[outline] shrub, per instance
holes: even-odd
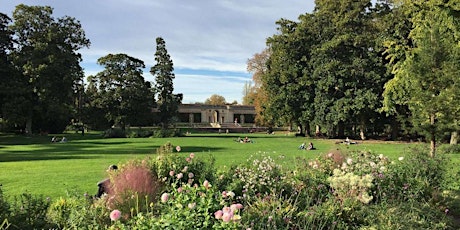
[[[126,131],[120,128],[112,128],[105,130],[102,134],[104,138],[125,138],[126,136]]]
[[[276,164],[272,158],[262,153],[259,155],[253,155],[248,160],[248,164],[231,168],[228,174],[221,179],[229,182],[225,189],[233,191],[240,197],[244,197],[244,199],[252,199],[256,196],[262,196],[275,193],[288,193],[292,190],[291,181],[287,178],[285,176],[280,165]]]
[[[153,135],[153,131],[151,130],[145,130],[138,128],[140,129],[133,130],[129,130],[127,133],[127,137],[132,138],[144,138],[151,137]]]
[[[50,204],[50,199],[42,196],[37,196],[26,193],[21,195],[13,198],[13,201],[11,207],[11,215],[9,221],[12,227],[19,229],[47,229],[55,227],[48,222],[46,216],[47,210]]]
[[[438,147],[438,150],[439,154],[460,154],[460,145],[458,144],[450,145],[452,144],[443,144]]]
[[[415,149],[411,152],[407,153],[404,157],[402,156],[390,163],[382,174],[375,178],[375,188],[373,194],[377,201],[404,202],[411,200],[416,200],[421,202],[431,200],[434,194],[441,192],[442,182],[446,172],[446,159],[442,156],[438,155],[434,158],[430,157],[427,152],[421,151],[419,149]]]
[[[162,186],[161,182],[158,179],[151,171],[147,161],[128,161],[127,163],[120,166],[119,170],[112,173],[110,180],[111,184],[108,190],[107,199],[107,204],[110,209],[117,209],[124,213],[133,215],[148,210],[150,205],[161,190]]]
[[[168,184],[179,183],[189,183],[191,184],[195,181],[202,181],[207,180],[214,184],[216,171],[214,167],[215,159],[209,155],[208,159],[203,159],[203,157],[197,157],[195,153],[191,153],[187,155],[180,153],[172,153],[170,154],[159,154],[155,160],[151,162],[151,169],[154,174],[163,181]],[[166,149],[172,148],[172,144],[171,146],[168,141]],[[200,156],[204,156],[202,153]]]
[[[160,138],[171,137],[180,137],[185,135],[179,130],[181,129],[159,129],[154,131],[152,137]]]
[[[6,220],[10,215],[10,205],[6,199],[6,198],[3,194],[2,186],[0,184],[0,221]],[[1,227],[0,229],[2,229]]]

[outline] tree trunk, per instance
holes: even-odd
[[[345,127],[344,123],[340,121],[338,124],[337,130],[338,134],[339,139],[340,138],[344,138],[345,136]]]
[[[431,130],[430,131],[431,136],[430,139],[430,155],[431,157],[435,157],[436,147],[435,126],[434,128],[435,122],[435,114],[431,114],[430,117]]]
[[[365,119],[361,119],[360,125],[359,128],[360,132],[360,136],[361,140],[365,140],[366,138],[365,134],[366,124],[364,120]]]
[[[32,133],[32,117],[28,117],[26,123],[25,132],[27,135],[31,135]]]
[[[451,134],[450,144],[453,145],[459,144],[458,143],[458,138],[459,134],[458,136],[458,131],[453,131]]]
[[[310,127],[310,123],[308,122],[306,122],[305,127],[305,134],[307,137],[311,137]]]
[[[397,140],[399,133],[400,124],[399,123],[396,118],[397,117],[393,117],[391,120],[391,140]]]

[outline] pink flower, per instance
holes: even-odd
[[[179,179],[183,178],[183,173],[180,173],[176,175],[177,179]]]
[[[223,211],[221,210],[219,210],[214,213],[216,219],[221,219],[223,214]]]
[[[203,186],[208,189],[213,186],[208,182],[210,181],[206,180],[203,182]]]
[[[187,157],[186,160],[187,162],[191,162],[191,158],[189,157]]]
[[[180,146],[176,146],[176,151],[179,152],[181,151],[181,147]]]
[[[161,201],[162,203],[166,203],[167,202],[169,198],[169,194],[167,193],[163,193],[161,197]]]
[[[116,221],[116,220],[120,219],[121,215],[121,212],[118,210],[117,209],[113,210],[110,214],[110,218],[112,221]]]
[[[182,172],[187,172],[188,170],[188,166],[185,166],[182,170]]]
[[[227,196],[227,192],[225,191],[222,192],[222,197],[226,198]]]
[[[224,212],[222,216],[222,220],[225,222],[229,222],[231,220],[233,216],[233,212],[229,211],[231,212]]]
[[[221,210],[225,213],[228,212],[232,211],[231,210],[230,207],[226,206]]]
[[[189,157],[192,159],[196,156],[195,155],[194,153],[190,153]]]
[[[176,171],[172,170],[169,172],[169,174],[171,177],[174,176],[175,172]]]
[[[179,187],[178,189],[177,187],[177,192],[180,193],[183,191],[183,187]]]
[[[188,175],[189,178],[193,178],[194,176],[194,175],[191,171]]]

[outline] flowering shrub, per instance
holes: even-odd
[[[192,183],[195,181],[203,181],[207,179],[211,182],[215,180],[215,170],[214,165],[215,159],[211,156],[206,160],[201,159],[196,157],[194,153],[187,154],[185,153],[176,153],[172,154],[159,154],[154,161],[151,162],[151,171],[160,179],[167,184],[171,184],[179,182],[186,183]]]
[[[133,211],[137,213],[148,210],[151,202],[155,199],[157,194],[161,191],[162,185],[155,175],[150,171],[150,167],[146,161],[129,161],[125,164],[121,165],[120,169],[115,172],[111,176],[111,186],[109,187],[107,197],[106,196],[107,206],[111,209],[119,209],[125,216],[126,219],[128,214],[133,215]]]
[[[339,169],[335,169],[332,176],[328,178],[331,188],[334,189],[334,193],[339,200],[343,202],[345,199],[357,200],[367,205],[373,198],[369,193],[369,189],[373,186],[372,182],[374,178],[369,174],[362,176],[356,175],[351,172],[346,172]]]
[[[449,215],[458,212],[459,205],[445,199],[441,189],[445,171],[443,158],[429,158],[427,154],[416,152],[390,160],[382,155],[365,152],[344,153],[336,151],[322,155],[312,161],[299,158],[297,168],[290,172],[284,171],[273,159],[262,154],[248,159],[248,163],[221,170],[217,178],[213,159],[206,161],[199,158],[200,154],[186,153],[180,152],[159,154],[156,158],[139,161],[129,161],[111,176],[112,187],[107,196],[94,200],[86,196],[79,195],[50,202],[42,198],[25,196],[11,204],[0,196],[0,214],[6,217],[3,225],[21,229],[130,229],[320,229],[454,229]]]
[[[223,178],[221,179],[228,182],[227,189],[235,192],[240,197],[246,199],[252,199],[256,196],[261,196],[274,193],[278,193],[283,191],[290,190],[289,180],[285,176],[280,165],[276,164],[272,158],[263,154],[259,156],[251,156],[248,160],[249,164],[245,166],[238,166],[230,169],[229,174],[225,175],[229,178]]]

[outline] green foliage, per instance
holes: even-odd
[[[105,68],[95,76],[88,77],[90,84],[86,93],[91,100],[88,100],[85,108],[90,111],[99,111],[103,112],[107,122],[111,123],[124,129],[128,125],[146,125],[151,115],[151,109],[154,104],[154,94],[150,82],[145,81],[142,69],[145,68],[144,62],[140,60],[125,54],[110,54],[98,59],[98,63]],[[94,114],[86,112],[87,115],[93,116]],[[92,120],[90,117],[86,119]]]
[[[120,128],[112,128],[105,130],[102,134],[104,138],[125,138],[126,136],[126,131]]]
[[[449,144],[444,144],[439,146],[438,150],[440,154],[460,154],[460,145],[458,144],[453,144],[455,145]]]
[[[159,37],[156,40],[157,47],[156,45],[155,59],[156,63],[153,67],[152,65],[150,72],[155,78],[155,92],[158,93],[157,99],[158,103],[159,117],[160,122],[163,129],[168,128],[169,126],[174,120],[177,115],[178,109],[178,105],[181,103],[183,96],[182,94],[173,94],[174,87],[173,86],[173,81],[175,77],[173,70],[174,70],[173,63],[167,51],[165,42],[163,38]]]
[[[180,129],[166,129],[160,128],[162,129],[155,130],[153,133],[152,137],[158,138],[173,137],[179,137],[184,136]]]
[[[10,86],[18,88],[9,89],[19,91],[15,107],[7,107],[12,119],[29,133],[40,131],[56,133],[62,132],[74,114],[74,103],[77,96],[75,92],[83,77],[83,71],[79,64],[82,56],[76,51],[90,45],[81,26],[80,22],[74,18],[67,16],[60,18],[53,18],[53,9],[48,6],[27,6],[20,3],[13,13],[13,23],[10,27],[16,39],[16,45],[10,55],[14,65],[21,74],[16,76],[18,80]]]
[[[39,229],[52,228],[53,224],[49,223],[46,218],[47,210],[50,206],[50,202],[49,198],[45,198],[42,196],[35,196],[27,193],[23,193],[23,194],[14,198],[12,204],[10,205],[11,211],[9,221],[12,227],[19,229]]]
[[[227,190],[235,192],[238,196],[243,198],[248,201],[256,198],[256,197],[274,194],[284,195],[289,193],[292,189],[290,185],[290,180],[284,174],[280,165],[276,164],[274,160],[270,157],[260,153],[250,157],[247,161],[247,164],[234,167],[229,170],[229,172],[219,179],[223,187]],[[227,182],[227,185],[223,185],[223,182]]]
[[[6,199],[5,195],[4,197],[2,186],[0,184],[0,221],[6,220],[10,215],[10,205]],[[1,224],[0,227],[2,226]]]
[[[102,200],[94,200],[90,197],[86,196],[81,196],[71,195],[66,198],[60,198],[53,202],[48,209],[47,218],[50,222],[54,224],[60,229],[83,229],[87,230],[96,229],[106,229],[110,223],[110,219],[107,217],[110,211]]]
[[[111,175],[112,189],[102,199],[92,200],[85,196],[72,196],[68,198],[59,198],[50,204],[30,196],[24,196],[26,201],[12,203],[11,226],[23,229],[30,229],[56,227],[62,229],[188,229],[192,228],[207,229],[438,229],[454,229],[450,218],[447,214],[460,212],[458,199],[454,193],[441,192],[440,188],[444,175],[445,159],[440,157],[432,158],[427,154],[416,151],[392,162],[385,156],[363,151],[348,153],[336,151],[322,155],[309,162],[304,159],[299,161],[299,169],[287,173],[272,159],[263,154],[249,158],[246,164],[220,170],[218,179],[213,177],[217,174],[212,161],[205,161],[193,153],[185,155],[179,151],[172,153],[172,145],[167,143],[171,152],[159,154],[157,158],[150,158],[143,161],[130,161],[120,166],[120,170]],[[156,176],[161,179],[162,185],[145,183]],[[372,199],[361,203],[364,193],[372,195]],[[344,180],[339,184],[335,182],[343,176],[349,176],[353,180]],[[110,217],[113,211],[121,212],[121,216],[116,218]],[[151,195],[144,196],[146,191],[153,188],[157,189]],[[365,183],[358,182],[366,177]]]
[[[151,137],[153,135],[154,131],[152,130],[139,129],[133,130],[131,129],[126,132],[128,132],[127,137],[132,138],[142,138]]]

